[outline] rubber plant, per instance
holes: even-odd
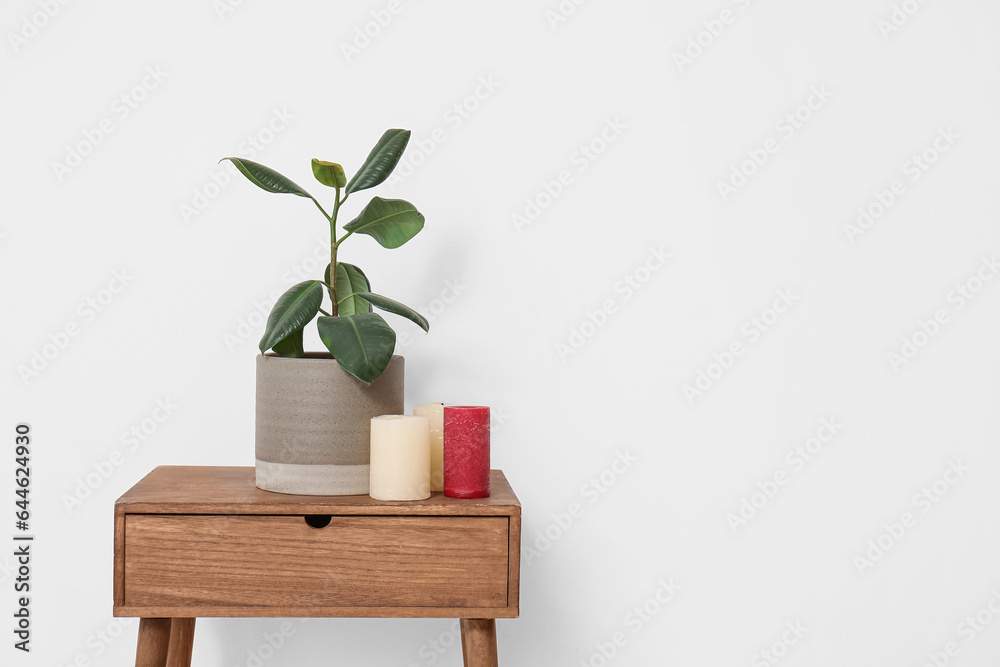
[[[338,215],[352,193],[378,186],[392,173],[409,140],[410,130],[390,129],[385,132],[360,168],[348,182],[342,165],[312,158],[312,170],[317,182],[335,190],[332,209],[329,214],[317,199],[285,176],[261,164],[239,157],[227,157],[248,180],[268,192],[295,195],[312,200],[328,222],[330,233],[330,261],[321,280],[308,280],[292,286],[277,301],[271,311],[259,347],[262,354],[270,350],[282,357],[303,357],[303,328],[316,317],[319,336],[330,353],[345,370],[367,384],[377,379],[388,365],[395,349],[396,333],[378,313],[373,312],[373,307],[405,317],[428,332],[428,321],[412,308],[374,292],[366,275],[359,267],[339,260],[338,253],[341,245],[355,233],[368,235],[386,249],[398,248],[414,237],[424,227],[424,216],[409,202],[375,196],[353,220],[343,226],[343,233],[338,236]],[[330,298],[329,312],[323,308],[324,295]]]

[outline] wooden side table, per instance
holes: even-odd
[[[427,501],[387,502],[364,496],[297,496],[272,493],[256,488],[253,467],[158,466],[115,502],[114,616],[140,616],[136,667],[190,667],[195,617],[459,617],[465,667],[498,667],[495,619],[519,616],[520,504],[501,471],[491,471],[492,497],[473,500],[452,499],[435,492]]]

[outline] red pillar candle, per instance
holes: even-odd
[[[443,468],[444,476],[444,495],[448,497],[461,498],[481,498],[490,496],[490,408],[486,406],[444,406]]]

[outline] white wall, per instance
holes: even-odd
[[[436,312],[429,336],[407,323],[407,407],[432,400],[488,404],[505,419],[494,435],[494,465],[505,470],[524,506],[524,558],[520,620],[499,622],[501,662],[507,665],[764,665],[772,647],[783,665],[921,666],[954,641],[948,664],[985,667],[1000,655],[1000,587],[997,305],[1000,8],[988,0],[617,2],[354,2],[231,0],[146,3],[10,0],[2,10],[3,213],[0,223],[3,442],[0,540],[13,544],[13,425],[24,420],[33,426],[34,651],[25,657],[5,640],[3,665],[132,665],[136,623],[120,628],[111,617],[112,501],[158,464],[251,465],[253,458],[254,355],[261,328],[254,305],[294,282],[327,232],[309,201],[266,194],[239,178],[213,186],[223,155],[251,157],[248,136],[264,144],[255,158],[308,185],[310,157],[339,161],[352,172],[386,127],[412,128],[407,177],[370,193],[410,199],[427,215],[426,228],[412,243],[390,254],[365,237],[344,244],[341,257],[364,267],[380,292]],[[295,632],[262,665],[460,665],[457,646],[438,654],[428,642],[451,643],[451,621],[315,620],[288,626]],[[255,667],[255,653],[282,620],[200,621],[193,664]],[[145,440],[130,448],[122,435],[152,416],[159,400],[177,407]],[[4,555],[0,607],[13,614],[12,556]],[[93,489],[78,487],[117,450],[121,462]],[[52,356],[35,376],[23,372],[36,353]],[[365,29],[377,34],[354,54],[344,51]],[[443,309],[434,301],[450,288],[459,295]],[[64,170],[68,149],[90,152]],[[822,445],[807,462],[793,450]]]

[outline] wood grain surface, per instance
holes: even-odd
[[[172,619],[166,618],[142,618],[138,629],[137,646],[135,667],[166,667],[169,644],[170,640]]]
[[[495,619],[465,619],[460,621],[461,640],[463,652],[464,667],[498,667],[498,658]]]
[[[176,617],[172,619],[169,646],[167,656],[166,667],[190,667],[192,658],[195,623],[196,619],[191,617]]]
[[[509,532],[507,517],[334,516],[325,528],[311,528],[301,516],[264,516],[130,515],[126,517],[124,599],[126,606],[179,606],[190,610],[189,616],[199,616],[201,607],[268,607],[281,608],[311,606],[502,607],[507,605]]]
[[[253,467],[161,466],[149,473],[115,503],[114,615],[174,620],[182,639],[193,634],[193,617],[303,617],[516,618],[519,613],[521,514],[519,502],[501,470],[491,471],[492,496],[482,499],[452,499],[435,492],[428,500],[411,502],[378,501],[366,496],[296,496],[262,491],[255,486]],[[329,524],[318,529],[306,524],[307,515],[329,516]],[[156,644],[162,627],[149,624],[150,643]]]
[[[379,501],[367,495],[343,496],[301,496],[264,491],[255,486],[254,467],[182,466],[158,466],[115,502],[129,513],[196,514],[336,514],[485,515],[501,515],[520,514],[520,505],[503,473],[498,470],[491,471],[491,497],[479,499],[449,499],[439,492],[433,493],[429,499],[420,501]]]

